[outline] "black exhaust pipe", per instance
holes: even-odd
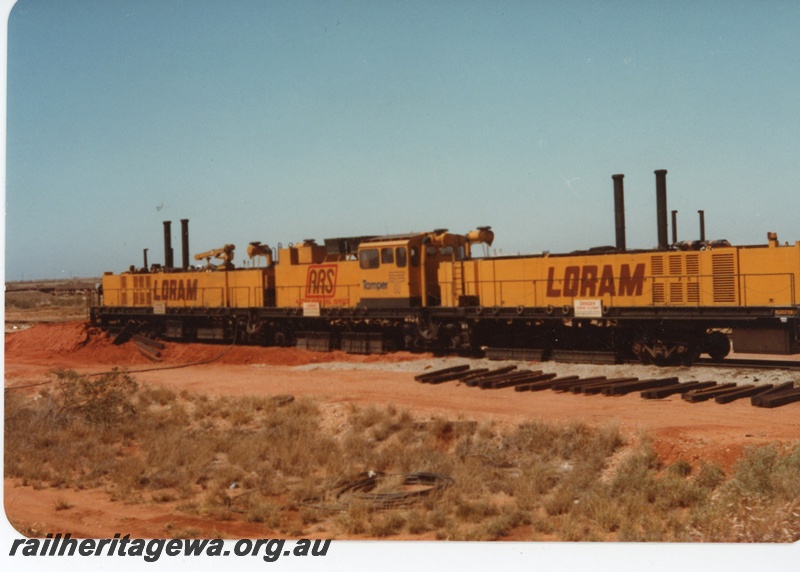
[[[143,250],[143,268],[146,272],[148,269],[148,254],[147,256],[148,250],[149,249],[145,248]]]
[[[705,242],[706,238],[705,237],[705,232],[704,211],[702,210],[698,210],[700,225],[700,239],[698,239],[702,242]]]
[[[616,174],[611,176],[614,182],[614,195],[615,217],[616,243],[617,250],[623,252],[626,250],[626,235],[624,205],[624,191],[623,182],[624,174]]]
[[[165,260],[164,265],[167,270],[173,268],[173,250],[171,244],[171,221],[163,221],[164,229],[164,240]]]
[[[654,171],[656,178],[657,221],[658,239],[658,250],[668,250],[669,246],[668,241],[668,225],[666,185],[666,178],[667,170],[662,169]]]
[[[183,270],[188,270],[189,266],[189,234],[188,227],[189,219],[181,219],[182,243],[182,266]]]
[[[677,234],[677,216],[678,210],[671,210],[672,220],[672,244],[674,245],[678,243]]]

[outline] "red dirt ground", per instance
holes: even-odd
[[[484,391],[452,383],[431,386],[414,382],[414,371],[359,369],[325,368],[327,362],[345,362],[354,364],[411,362],[432,356],[401,353],[382,356],[354,356],[339,352],[321,353],[281,348],[235,347],[205,344],[167,344],[164,361],[156,365],[138,352],[132,342],[115,347],[107,337],[83,323],[42,324],[5,337],[5,387],[34,392],[37,387],[21,387],[41,383],[52,368],[70,368],[82,373],[100,372],[113,366],[126,367],[141,382],[212,395],[278,395],[311,396],[326,406],[343,403],[392,404],[412,411],[419,416],[434,415],[515,423],[533,419],[557,422],[583,421],[594,425],[616,423],[624,434],[634,439],[649,434],[660,457],[666,464],[682,458],[694,464],[706,460],[729,468],[746,446],[800,440],[800,403],[770,410],[752,407],[746,399],[722,406],[712,402],[689,404],[678,396],[656,401],[642,400],[637,393],[616,398],[564,395],[551,392],[517,393],[512,388]],[[235,537],[264,535],[263,525],[234,521],[206,521],[174,511],[174,503],[127,505],[111,501],[101,491],[35,490],[5,478],[5,508],[10,521],[38,531],[64,530],[85,537],[109,536],[121,530],[139,537],[162,537],[170,530],[196,529],[202,534]],[[54,506],[63,499],[74,507],[56,512]],[[320,364],[320,368],[295,369],[307,364]],[[201,365],[181,366],[215,360]]]

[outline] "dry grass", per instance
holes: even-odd
[[[580,423],[557,425],[533,422],[509,428],[467,420],[421,419],[395,407],[350,407],[348,422],[333,432],[321,429],[321,412],[314,402],[302,399],[283,405],[268,398],[215,398],[138,385],[127,373],[118,371],[98,378],[86,378],[71,372],[56,372],[52,388],[31,398],[10,391],[6,396],[5,474],[33,487],[104,488],[112,499],[128,503],[170,503],[176,510],[221,521],[237,519],[255,523],[282,534],[390,538],[399,536],[458,540],[793,541],[800,539],[800,445],[749,449],[728,476],[715,464],[693,465],[684,460],[663,467],[645,438],[626,444],[615,426],[593,427]],[[379,510],[367,500],[329,504],[303,501],[324,498],[338,486],[370,471],[389,473],[427,472],[451,476],[456,482],[442,492],[390,510]],[[59,501],[54,510],[69,510],[68,501]],[[196,536],[196,531],[175,531],[182,536]]]
[[[86,318],[88,314],[89,295],[83,292],[68,291],[44,292],[33,289],[16,291],[7,289],[5,296],[6,321],[23,323],[40,321],[57,322]],[[7,288],[14,286],[7,284]]]

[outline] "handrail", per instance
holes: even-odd
[[[736,302],[713,302],[714,289],[713,280],[720,275],[703,274],[660,276],[645,276],[641,297],[649,296],[651,306],[727,306],[748,307],[748,295],[752,298],[754,289],[753,280],[768,278],[785,280],[785,286],[774,290],[785,298],[763,305],[772,306],[798,305],[798,300],[795,285],[796,276],[790,272],[770,273],[741,273],[723,275],[734,281]],[[534,307],[546,306],[547,297],[544,293],[548,283],[547,279],[483,279],[476,281],[465,281],[462,295],[474,293],[482,299],[489,299],[484,295],[489,289],[493,301],[500,301],[503,306],[503,297],[514,284],[525,288],[520,296]],[[218,307],[217,301],[222,301],[224,306],[236,301],[238,307],[249,307],[259,299],[252,286],[228,286],[228,296],[225,300],[225,288],[221,286],[197,287],[197,300],[163,300],[170,307]],[[666,291],[663,302],[654,302],[653,297],[653,285],[667,283],[698,284],[698,300],[690,303],[685,295],[682,302],[670,301]],[[156,300],[150,295],[151,304],[135,303],[131,300],[122,305],[123,293],[153,293],[152,289],[126,287],[103,289],[102,304],[107,307],[109,297],[119,302],[118,306],[151,307]],[[296,304],[305,299],[303,286],[275,286],[276,297],[289,294]],[[353,289],[358,288],[359,284],[338,284],[337,292],[344,290],[345,294],[333,297],[337,299],[346,298],[350,306],[355,306],[359,300],[353,299]],[[448,289],[451,306],[456,306],[458,301],[454,274],[449,283],[441,285]],[[561,296],[570,299],[590,297],[608,300],[610,306],[622,296],[607,294],[600,296]],[[101,307],[101,297],[95,290],[91,297],[91,307]],[[323,307],[333,306],[328,298],[314,298]],[[549,282],[562,289],[566,279],[556,278]],[[578,292],[584,289],[586,280],[578,278]],[[242,294],[244,290],[245,304],[241,304],[238,299]]]
[[[645,276],[640,297],[649,297],[651,306],[704,306],[715,305],[744,307],[748,305],[747,300],[748,293],[752,296],[753,287],[747,284],[758,278],[786,279],[785,286],[775,290],[785,293],[789,300],[780,300],[767,304],[776,306],[797,304],[794,273],[789,272],[778,272],[774,273],[740,273],[721,276],[712,274],[690,274],[659,276]],[[464,293],[473,291],[483,300],[491,298],[483,295],[490,291],[492,300],[500,300],[503,304],[503,294],[508,291],[511,285],[530,285],[530,291],[523,291],[520,297],[533,302],[529,305],[536,307],[545,306],[547,297],[544,293],[549,283],[561,289],[567,280],[563,278],[549,279],[483,279],[476,281],[469,281],[465,283]],[[653,285],[658,284],[672,284],[676,283],[687,284],[698,283],[698,301],[689,302],[685,294],[683,302],[671,301],[665,290],[664,302],[654,302],[653,297]],[[713,279],[729,278],[735,282],[734,296],[736,300],[731,303],[713,302],[714,289]],[[611,301],[624,297],[617,294],[585,295],[579,293],[585,289],[587,280],[578,278],[578,296],[560,296],[568,299],[589,298],[602,298]],[[455,291],[455,286],[452,282],[448,287],[453,298]],[[593,282],[601,280],[594,277]],[[454,298],[452,304],[457,303]]]

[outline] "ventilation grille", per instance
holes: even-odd
[[[682,255],[669,255],[669,271],[670,275],[675,276],[680,276],[682,273]]]
[[[682,283],[678,282],[670,282],[670,303],[683,303],[683,287]]]
[[[150,274],[143,276],[133,276],[133,305],[152,305],[151,280]]]
[[[695,282],[687,283],[687,302],[692,303],[700,303],[700,292],[699,283]]]
[[[137,289],[141,289],[145,288],[149,289],[151,285],[151,278],[149,274],[145,276],[133,276],[133,287]]]
[[[732,303],[736,301],[735,264],[733,254],[713,254],[712,259],[713,287],[713,298],[715,303]]]
[[[656,304],[665,302],[665,285],[662,283],[657,283],[653,285],[653,302]]]
[[[696,254],[691,254],[686,256],[686,275],[699,275],[699,256]]]
[[[652,256],[651,258],[652,276],[660,276],[664,274],[664,263],[663,256]]]

